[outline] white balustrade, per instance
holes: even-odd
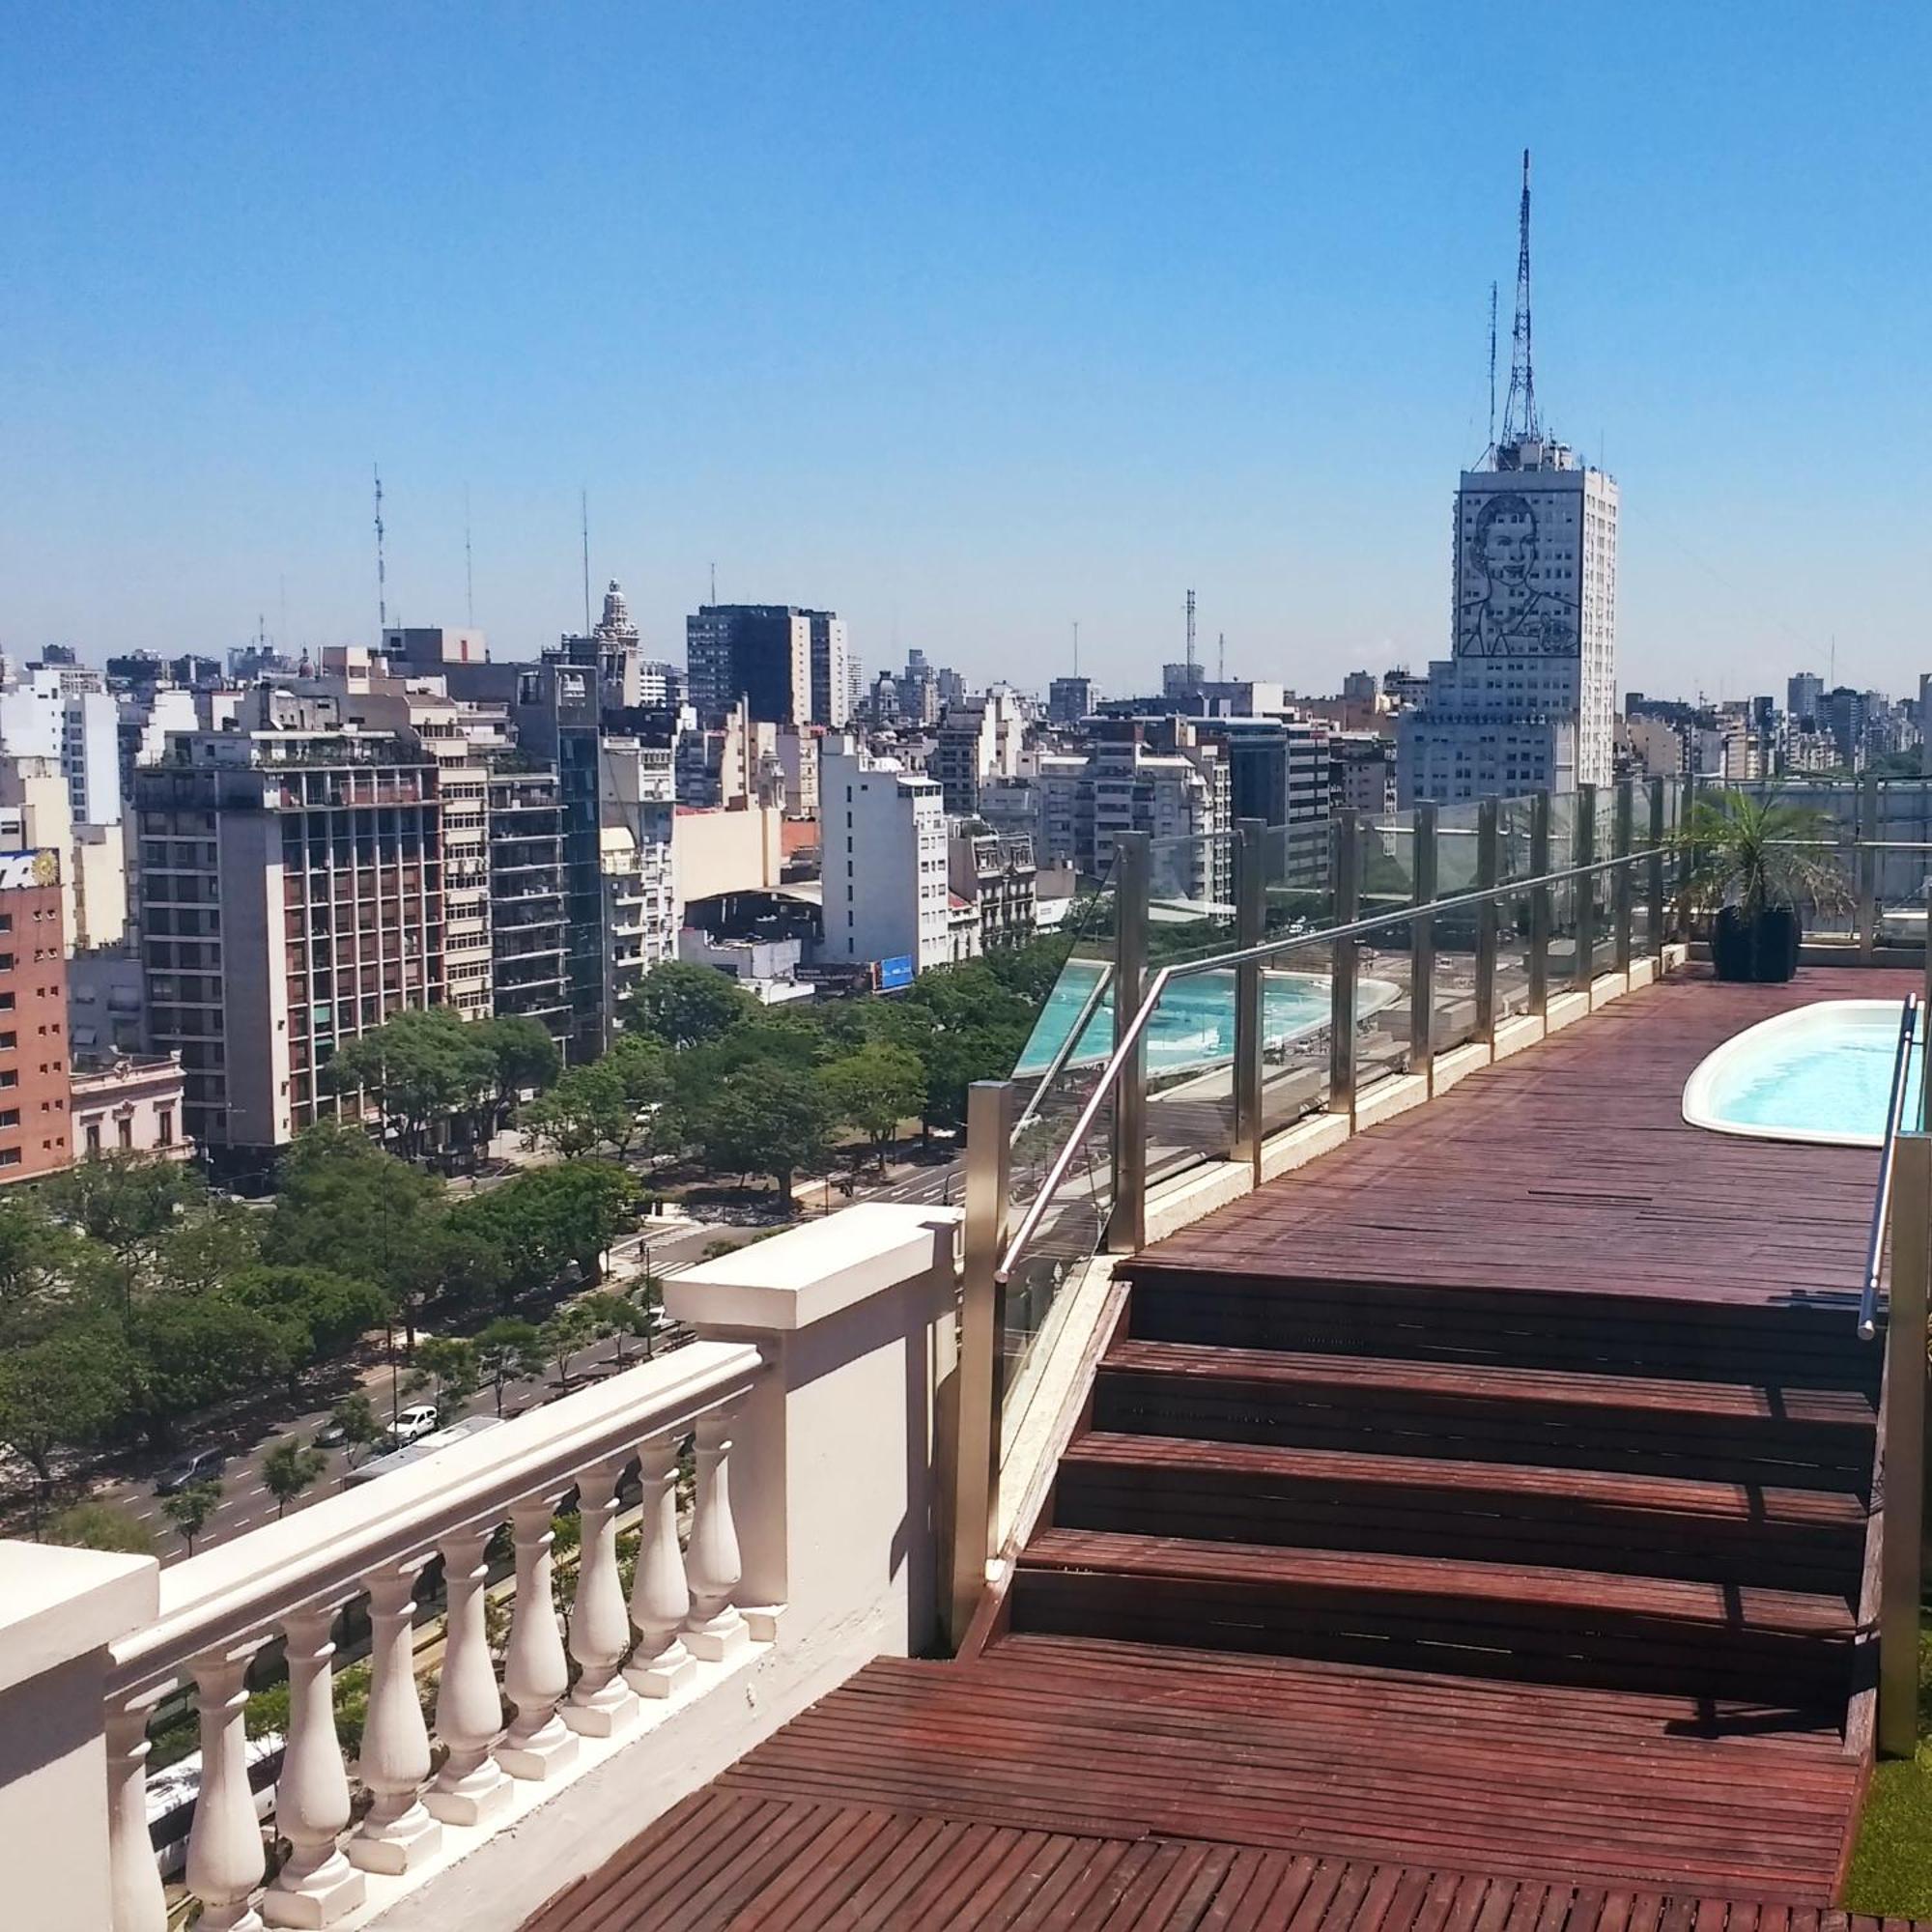
[[[742,1563],[730,1494],[731,1410],[727,1406],[700,1415],[696,1428],[696,1485],[695,1515],[688,1563],[692,1600],[685,1641],[693,1656],[707,1662],[722,1662],[750,1644],[750,1629],[732,1600],[741,1580]]]
[[[197,1699],[201,1759],[200,1786],[187,1848],[186,1881],[204,1906],[199,1924],[205,1932],[259,1932],[265,1922],[250,1901],[265,1877],[264,1842],[250,1788],[245,1750],[246,1674],[255,1645],[199,1656],[191,1664]]]
[[[436,1709],[436,1730],[448,1754],[424,1801],[430,1812],[445,1824],[479,1826],[507,1807],[513,1792],[508,1776],[492,1753],[503,1730],[502,1707],[488,1644],[486,1614],[487,1566],[485,1552],[493,1525],[470,1525],[446,1536],[441,1542],[446,1598],[444,1652]]]
[[[109,1785],[109,1891],[113,1932],[167,1932],[168,1913],[161,1878],[151,1848],[147,1815],[147,1762],[151,1748],[147,1731],[156,1695],[109,1701],[104,1721]]]
[[[421,1790],[431,1771],[431,1750],[413,1669],[414,1583],[424,1558],[417,1555],[378,1573],[369,1581],[372,1677],[358,1765],[361,1779],[372,1795],[371,1809],[346,1849],[351,1862],[365,1871],[394,1875],[407,1871],[440,1847],[442,1829],[421,1802]]]
[[[679,1541],[677,1502],[678,1435],[668,1435],[648,1438],[639,1448],[641,1497],[639,1548],[629,1605],[630,1620],[639,1634],[636,1651],[624,1673],[628,1683],[641,1697],[666,1698],[695,1675],[696,1664],[683,1641],[682,1629],[691,1608],[691,1594]]]
[[[575,1759],[579,1749],[578,1739],[556,1713],[568,1688],[568,1661],[554,1597],[553,1497],[547,1493],[519,1501],[511,1510],[517,1570],[511,1632],[504,1662],[504,1691],[516,1709],[503,1743],[497,1747],[497,1760],[514,1778],[540,1779],[555,1776]]]
[[[326,1928],[364,1903],[365,1880],[342,1853],[339,1840],[352,1820],[351,1793],[336,1732],[333,1699],[333,1605],[318,1605],[296,1610],[284,1618],[289,1684],[289,1726],[276,1792],[276,1828],[293,1849],[263,1901],[264,1918],[273,1926]]]
[[[638,1718],[638,1700],[618,1669],[632,1638],[616,1551],[617,1486],[623,1463],[612,1460],[584,1471],[578,1478],[581,1534],[577,1586],[570,1625],[569,1649],[581,1671],[562,1713],[566,1724],[582,1735],[607,1738]]]

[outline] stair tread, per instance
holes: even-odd
[[[1730,1419],[1782,1421],[1817,1428],[1871,1430],[1877,1422],[1873,1401],[1861,1390],[1628,1377],[1594,1373],[1330,1354],[1118,1338],[1101,1362],[1101,1370],[1189,1381],[1269,1384],[1357,1393],[1380,1391],[1499,1401],[1556,1403],[1578,1408],[1641,1409]]]
[[[1512,1605],[1662,1619],[1715,1630],[1794,1636],[1850,1638],[1856,1620],[1841,1599],[1747,1585],[1716,1584],[1601,1572],[1381,1553],[1199,1541],[1175,1537],[1051,1528],[1038,1532],[1018,1557],[1021,1571],[1080,1571],[1205,1584],[1244,1584],[1287,1590],[1461,1600],[1472,1605]]]
[[[1482,1497],[1546,1498],[1730,1520],[1856,1529],[1862,1526],[1867,1513],[1857,1496],[1841,1492],[1774,1488],[1752,1484],[1611,1471],[1236,1442],[1212,1438],[1094,1431],[1070,1443],[1062,1460],[1062,1468],[1192,1471],[1401,1490],[1449,1491],[1461,1504]]]

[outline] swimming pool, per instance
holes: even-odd
[[[1234,973],[1214,971],[1171,983],[1148,1029],[1148,1070],[1156,1076],[1209,1065],[1232,1057],[1234,1029]],[[1069,961],[1062,972],[1013,1071],[1018,1078],[1041,1075],[1078,1019],[1081,1009],[1104,968],[1097,962]],[[1270,973],[1264,983],[1264,1045],[1276,1048],[1329,1023],[1330,982],[1324,976]],[[1100,1001],[1069,1064],[1083,1066],[1104,1063],[1113,1046],[1112,989]],[[1364,978],[1357,982],[1357,1013],[1364,1018],[1394,1003],[1404,993],[1394,982]]]
[[[1761,1138],[1877,1148],[1882,1143],[1901,1019],[1900,1001],[1844,1000],[1820,1002],[1767,1019],[1723,1043],[1699,1064],[1685,1086],[1682,1107],[1686,1122],[1718,1131]],[[1905,1118],[1915,1120],[1922,1075],[1922,1051],[1914,1055],[1908,1072]]]

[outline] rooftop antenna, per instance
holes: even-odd
[[[1080,625],[1079,620],[1072,620],[1072,676],[1077,679],[1079,675],[1079,637]]]
[[[1196,682],[1196,592],[1191,588],[1186,591],[1185,613],[1185,662],[1190,687]]]
[[[1496,381],[1498,283],[1492,279],[1491,291],[1489,335],[1489,424],[1488,440],[1491,451],[1494,450],[1496,436]]]
[[[466,484],[465,496],[466,614],[466,624],[473,627],[474,620],[473,604],[473,562],[471,543],[469,488]]]
[[[584,626],[585,635],[589,634],[591,627],[591,612],[587,521],[587,490],[581,489],[581,517]]]
[[[716,561],[710,563],[709,569],[710,581],[710,602],[714,607],[717,602]]]
[[[1502,424],[1502,442],[1506,445],[1519,441],[1538,440],[1540,433],[1533,387],[1531,315],[1530,225],[1531,201],[1530,150],[1522,152],[1522,183],[1520,209],[1520,244],[1510,382]]]
[[[374,522],[379,598],[379,633],[386,630],[386,602],[384,539],[385,535],[383,508],[384,496],[379,465],[372,465],[374,479],[375,517]]]
[[[1217,637],[1217,682],[1226,682],[1225,668],[1225,632],[1218,632]]]

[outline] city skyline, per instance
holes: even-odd
[[[1511,15],[1280,26],[1237,9],[1142,17],[1119,38],[1096,10],[1029,19],[859,11],[807,24],[763,8],[672,22],[583,8],[552,26],[449,12],[255,27],[237,14],[137,21],[106,10],[23,19],[17,44],[42,79],[0,153],[0,190],[22,270],[0,306],[15,354],[5,399],[16,451],[0,572],[0,649],[219,651],[264,628],[293,648],[376,638],[370,459],[384,466],[390,622],[466,622],[466,505],[478,625],[498,659],[526,658],[582,619],[579,490],[588,491],[592,587],[621,579],[651,652],[680,657],[685,616],[717,596],[838,610],[869,677],[917,646],[970,676],[1043,686],[1072,663],[1110,690],[1149,689],[1180,646],[1184,586],[1199,587],[1204,656],[1225,631],[1230,670],[1325,691],[1357,665],[1424,667],[1449,650],[1449,480],[1485,443],[1488,282],[1510,283],[1515,156],[1537,150],[1539,391],[1548,422],[1625,490],[1618,689],[1737,696],[1811,668],[1861,688],[1916,689],[1927,575],[1915,530],[1928,408],[1906,349],[1932,268],[1890,239],[1932,182],[1908,130],[1918,19],[1817,45],[1796,16],[1630,10],[1551,48],[1511,48],[1512,101],[1469,115]],[[788,114],[773,118],[748,74],[782,80]],[[1863,422],[1883,425],[1882,462],[1844,444]],[[1644,57],[1667,20],[1672,60]]]

